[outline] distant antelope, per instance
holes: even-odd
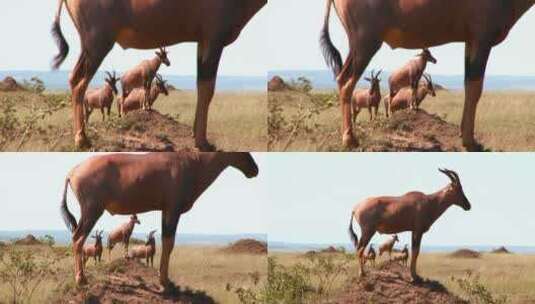
[[[145,90],[144,88],[135,88],[124,100],[121,96],[117,103],[120,116],[129,112],[142,108],[142,104],[146,97]],[[156,77],[156,82],[151,87],[150,91],[148,95],[148,109],[151,110],[154,103],[157,99],[160,93],[162,93],[166,96],[169,95],[166,82],[159,73]]]
[[[87,90],[84,99],[84,105],[86,118],[86,122],[88,122],[91,114],[94,109],[100,109],[102,116],[102,120],[105,121],[105,108],[107,111],[108,118],[110,115],[111,109],[114,98],[114,94],[117,95],[118,91],[116,85],[118,80],[115,70],[112,75],[106,71],[105,86],[99,89],[92,89]]]
[[[372,266],[375,266],[376,257],[376,253],[372,245],[371,244],[367,254],[365,258],[368,261],[370,261]]]
[[[445,169],[438,169],[450,179],[451,183],[435,193],[427,194],[420,192],[410,192],[400,197],[384,196],[367,198],[353,208],[349,225],[349,233],[358,255],[360,263],[360,275],[365,276],[364,263],[364,251],[372,237],[377,232],[384,234],[392,234],[407,231],[412,231],[411,270],[413,281],[417,282],[421,280],[416,271],[416,263],[419,253],[422,236],[441,215],[452,205],[458,205],[467,211],[472,208],[464,193],[458,174],[453,171]],[[355,219],[361,228],[362,234],[360,241],[353,229],[353,219]]]
[[[258,167],[250,153],[208,153],[176,152],[178,153],[118,154],[111,154],[94,156],[72,169],[66,177],[61,206],[62,217],[67,227],[71,231],[75,264],[75,277],[77,284],[85,284],[86,280],[81,257],[83,245],[89,233],[105,210],[112,214],[130,214],[157,211],[162,211],[162,249],[159,272],[160,276],[160,284],[164,287],[164,291],[169,291],[173,285],[168,276],[169,259],[175,243],[175,237],[180,217],[191,209],[196,201],[227,167],[233,167],[239,170],[249,179],[258,175]],[[67,207],[67,191],[69,184],[78,199],[81,213],[78,223]],[[229,213],[233,204],[228,204]]]
[[[131,249],[128,253],[127,258],[132,259],[139,259],[144,258],[146,261],[146,265],[149,266],[149,261],[152,268],[153,266],[153,260],[156,250],[156,245],[154,235],[156,231],[155,229],[148,234],[147,242],[143,245],[138,245]]]
[[[379,256],[382,256],[383,253],[388,253],[389,257],[389,259],[391,259],[392,251],[396,241],[397,243],[399,240],[398,236],[397,235],[393,235],[392,238],[384,242],[379,248]]]
[[[409,108],[411,101],[414,97],[413,90],[411,87],[402,88],[391,100],[388,96],[385,99],[385,107],[388,113],[392,114],[394,112],[404,109]],[[434,97],[436,97],[436,93],[435,91],[434,84],[430,75],[424,74],[423,76],[425,81],[419,85],[416,92],[415,109],[419,109],[420,105],[427,96],[429,94]]]
[[[406,243],[401,253],[399,260],[401,261],[402,265],[407,266],[409,253],[408,250],[408,246]]]
[[[510,30],[527,10],[535,4],[535,0],[473,0],[467,1],[431,0],[326,0],[326,9],[320,43],[327,65],[331,67],[337,81],[343,120],[342,129],[342,141],[345,146],[351,147],[357,144],[352,128],[351,111],[351,95],[355,86],[371,60],[385,42],[392,48],[423,49],[455,42],[464,42],[466,46],[465,55],[465,86],[466,90],[463,116],[461,126],[463,145],[470,151],[482,149],[473,136],[477,104],[481,96],[487,62],[492,48],[505,40]],[[329,30],[330,10],[334,6],[348,37],[349,43],[349,52],[343,64],[340,53],[331,41]]]
[[[116,243],[123,243],[125,255],[127,255],[130,238],[134,230],[135,224],[140,224],[136,214],[130,215],[129,222],[124,223],[115,229],[110,232],[108,236],[107,246],[110,258],[111,257],[111,253]]]
[[[150,49],[186,42],[197,42],[197,90],[197,107],[193,127],[195,138],[195,146],[202,151],[215,149],[206,138],[209,107],[214,95],[219,64],[224,48],[236,41],[245,26],[261,8],[267,4],[267,0],[227,0],[223,1],[205,0],[153,0],[149,1],[131,0],[58,0],[58,9],[53,23],[52,32],[60,53],[54,57],[52,67],[57,70],[68,55],[69,47],[61,30],[60,21],[63,4],[65,4],[78,33],[81,43],[81,53],[69,79],[72,97],[75,144],[79,147],[91,146],[85,132],[85,121],[83,117],[83,98],[88,85],[99,67],[116,42],[123,48]]]
[[[383,70],[381,70],[375,74],[373,69],[371,72],[371,78],[366,77],[365,80],[370,82],[370,88],[366,90],[356,90],[353,96],[352,101],[353,123],[355,123],[358,115],[363,108],[367,108],[369,112],[370,117],[370,121],[373,120],[374,115],[372,114],[372,110],[374,110],[375,117],[377,118],[378,110],[381,100],[380,81],[379,76]]]
[[[96,230],[95,235],[91,237],[96,239],[95,240],[95,244],[89,245],[89,244],[84,246],[82,251],[83,261],[84,266],[90,257],[93,257],[96,264],[101,262],[102,252],[103,252],[102,239],[103,230],[100,231]]]

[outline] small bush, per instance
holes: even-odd
[[[467,271],[465,276],[461,278],[452,277],[451,280],[456,283],[459,287],[464,293],[468,299],[470,303],[485,304],[505,304],[508,300],[506,296],[496,296],[491,293],[480,281],[479,276],[474,274],[470,271]]]

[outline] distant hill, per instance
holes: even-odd
[[[312,81],[314,88],[319,89],[333,89],[337,87],[331,72],[327,70],[280,70],[278,71],[270,71],[268,74],[268,80],[275,76],[280,76],[285,80],[294,79],[303,76]],[[498,76],[490,75],[486,77],[485,84],[486,90],[496,91],[511,90],[535,90],[535,76]],[[436,75],[432,74],[433,81],[449,90],[464,90],[464,75]],[[387,89],[388,85],[388,78],[391,73],[385,70],[380,78],[382,79],[381,86]],[[362,85],[365,83],[361,80],[358,85]],[[371,72],[365,71],[366,75]]]
[[[68,90],[68,85],[69,71],[11,71],[0,71],[0,79],[3,79],[7,76],[13,76],[19,83],[24,79],[28,80],[35,76],[44,81],[45,85],[48,90]],[[260,76],[219,76],[217,80],[217,89],[221,91],[266,91],[267,78]],[[168,83],[181,90],[196,90],[196,76],[163,75],[164,79],[168,80]],[[97,87],[103,85],[105,76],[104,72],[98,72],[90,85],[92,87]]]
[[[187,234],[179,233],[174,244],[185,245],[208,245],[225,246],[242,239],[252,239],[267,242],[267,235],[263,234],[243,234],[229,235],[195,234]],[[23,230],[19,231],[0,231],[0,241],[9,241],[14,239],[23,238],[30,233],[37,238],[43,237],[47,234],[53,236],[57,244],[64,245],[71,243],[71,235],[68,231],[54,230]],[[144,240],[146,239],[146,233],[136,233],[135,231],[132,237]],[[158,244],[160,243],[160,236],[161,231],[157,231],[158,235],[156,239]],[[104,234],[104,241],[107,236],[107,231]]]

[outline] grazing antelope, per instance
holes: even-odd
[[[170,62],[168,58],[168,52],[163,46],[157,51],[155,52],[156,56],[150,60],[144,60],[139,64],[124,74],[121,78],[122,95],[123,101],[135,88],[144,88],[144,92],[146,92],[145,97],[142,103],[142,109],[148,109],[149,96],[154,78],[155,78],[162,63],[170,67]]]
[[[424,74],[428,62],[437,63],[437,60],[432,55],[428,49],[424,49],[421,53],[402,67],[391,74],[389,78],[390,96],[391,100],[402,88],[409,87],[413,89],[409,92],[413,93],[410,105],[411,110],[415,108],[416,98],[416,92],[423,74]]]
[[[370,116],[370,121],[373,120],[372,108],[374,111],[375,117],[377,117],[379,107],[381,100],[380,82],[379,75],[381,74],[382,70],[375,74],[373,69],[371,72],[371,78],[366,77],[365,80],[371,83],[369,90],[356,90],[353,96],[352,101],[353,123],[355,123],[358,115],[363,108],[367,108],[369,112]]]
[[[124,223],[109,233],[107,241],[107,249],[111,258],[111,252],[116,244],[123,242],[125,255],[127,255],[128,251],[129,241],[135,227],[135,224],[140,224],[136,214],[130,215],[129,222]]]
[[[90,231],[105,210],[112,214],[134,214],[158,210],[162,211],[162,250],[160,264],[160,282],[166,292],[173,286],[168,276],[169,258],[174,246],[177,227],[181,215],[190,210],[199,197],[228,166],[238,169],[249,179],[258,175],[258,167],[250,153],[206,153],[178,152],[172,153],[125,154],[111,154],[95,156],[73,168],[66,177],[61,207],[63,220],[72,234],[72,239],[75,263],[75,278],[78,285],[86,282],[81,256],[83,245]],[[78,199],[80,205],[81,215],[78,223],[67,207],[66,195],[69,184]]]
[[[387,252],[389,256],[389,261],[391,258],[391,256],[393,248],[396,242],[400,241],[397,235],[394,235],[391,239],[384,242],[379,248],[379,256],[382,256],[383,253]]]
[[[393,113],[400,110],[405,109],[410,107],[411,99],[412,101],[414,97],[413,90],[411,87],[405,87],[399,91],[393,98],[387,96],[385,99],[385,107],[387,112]],[[430,75],[424,74],[423,76],[425,81],[419,85],[416,91],[416,98],[414,108],[418,110],[420,105],[429,93],[432,97],[436,97],[436,93],[435,91],[434,84]],[[387,113],[387,117],[390,115]]]
[[[85,133],[85,122],[83,118],[83,98],[88,85],[104,59],[116,42],[123,48],[152,49],[184,42],[196,42],[198,46],[197,57],[198,67],[197,78],[198,102],[193,127],[196,147],[201,150],[215,150],[206,137],[209,106],[214,94],[217,73],[221,56],[225,47],[233,43],[246,25],[261,8],[267,4],[267,0],[227,0],[223,1],[205,0],[153,0],[149,1],[129,0],[58,0],[58,9],[53,23],[52,32],[60,53],[53,58],[52,67],[57,70],[68,55],[69,47],[61,30],[60,21],[63,4],[65,4],[76,27],[81,40],[81,53],[69,79],[72,95],[75,142],[78,147],[90,145]]]
[[[451,183],[433,194],[425,194],[421,192],[410,192],[400,197],[385,196],[368,198],[355,206],[352,212],[349,225],[349,233],[358,255],[360,263],[360,275],[365,276],[364,263],[364,250],[375,233],[389,234],[400,233],[406,231],[412,231],[411,270],[411,275],[415,283],[422,279],[416,274],[416,263],[419,253],[422,236],[441,215],[452,205],[457,205],[467,211],[472,208],[464,193],[458,174],[453,171],[445,169],[438,169],[450,179]],[[357,221],[363,233],[360,241],[353,229],[353,218]]]
[[[370,261],[372,266],[375,267],[376,255],[376,253],[374,249],[372,244],[371,244],[367,254],[365,258],[367,260],[365,261]]]
[[[144,88],[135,88],[124,100],[121,96],[118,100],[118,110],[121,116],[129,112],[142,108],[142,104],[146,97],[145,90]],[[148,109],[151,110],[152,106],[159,96],[160,92],[167,96],[170,94],[168,93],[166,81],[158,74],[156,77],[156,82],[151,87],[150,91],[148,95]]]
[[[86,123],[88,122],[91,114],[94,109],[100,109],[102,116],[102,120],[105,121],[105,108],[107,111],[108,118],[110,115],[111,109],[114,98],[114,94],[117,95],[118,91],[116,85],[118,80],[115,70],[112,74],[106,71],[105,86],[99,89],[87,90],[84,98],[84,102]]]
[[[154,235],[156,231],[155,229],[148,234],[147,242],[143,245],[136,246],[128,252],[127,258],[132,259],[139,259],[144,258],[146,261],[146,265],[149,266],[149,260],[150,262],[150,266],[153,267],[153,261],[156,250],[156,245]]]
[[[385,42],[392,48],[422,49],[454,42],[464,42],[466,46],[465,55],[465,101],[461,128],[463,144],[469,151],[482,149],[474,137],[474,125],[477,104],[481,96],[487,62],[492,48],[502,42],[522,15],[535,4],[535,0],[482,0],[456,1],[454,6],[451,0],[326,0],[326,10],[320,42],[327,65],[331,67],[337,80],[343,119],[342,132],[343,145],[351,147],[357,144],[352,128],[351,113],[351,95],[357,82],[372,58]],[[333,3],[349,40],[349,52],[344,64],[340,53],[330,40],[329,27],[330,11]]]
[[[96,230],[95,235],[91,237],[96,239],[95,240],[95,244],[91,245],[88,244],[84,246],[82,251],[83,261],[84,267],[89,257],[93,257],[96,264],[101,262],[102,252],[103,252],[102,239],[103,230],[100,231]]]

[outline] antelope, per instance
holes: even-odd
[[[258,167],[250,153],[227,153],[177,152],[175,153],[120,154],[110,154],[91,157],[71,170],[66,176],[61,206],[61,213],[67,228],[71,231],[75,264],[74,270],[76,283],[80,285],[87,283],[81,257],[83,245],[89,233],[105,210],[112,214],[136,214],[158,210],[162,212],[162,250],[160,262],[159,279],[165,293],[173,290],[173,285],[168,276],[169,258],[174,246],[177,227],[181,215],[189,211],[199,197],[217,178],[229,166],[238,169],[249,179],[258,175]],[[69,184],[78,201],[81,213],[78,223],[68,208],[66,197]]]
[[[149,266],[149,260],[150,262],[150,266],[153,267],[153,263],[154,255],[156,251],[156,245],[154,235],[156,231],[155,229],[148,234],[147,242],[143,245],[136,246],[129,251],[127,257],[131,259],[135,259],[146,258],[146,265]]]
[[[461,130],[463,144],[468,151],[479,151],[482,147],[474,139],[474,124],[477,105],[482,93],[486,66],[492,48],[506,39],[510,30],[527,10],[535,4],[535,0],[482,0],[456,1],[454,6],[450,0],[376,0],[372,2],[368,0],[326,0],[326,11],[320,38],[320,43],[326,63],[332,70],[337,80],[342,116],[342,141],[345,146],[352,147],[357,144],[352,128],[351,113],[351,95],[358,80],[373,57],[385,41],[391,48],[422,49],[454,42],[464,42],[466,46],[465,55],[465,99]],[[333,3],[349,40],[349,54],[343,64],[340,53],[331,41],[329,30],[330,11]]]
[[[428,61],[436,65],[437,61],[432,55],[428,49],[424,49],[421,53],[411,60],[405,65],[391,74],[389,78],[390,96],[391,100],[402,88],[408,87],[412,88],[411,92],[413,95],[410,104],[411,109],[415,108],[416,98],[416,92],[423,74],[424,74]]]
[[[407,266],[408,258],[409,254],[408,250],[408,246],[406,243],[401,253],[402,254],[397,257],[398,261],[399,260],[403,266]]]
[[[107,241],[107,247],[110,258],[111,256],[111,252],[116,244],[122,242],[124,246],[125,257],[128,252],[129,241],[135,227],[135,224],[141,224],[138,219],[136,214],[130,215],[129,222],[124,223],[109,233]]]
[[[366,260],[371,262],[372,266],[375,266],[376,254],[375,249],[374,251],[373,245],[370,245],[370,247],[367,254],[365,258]]]
[[[398,197],[384,196],[367,198],[354,207],[351,216],[348,230],[360,262],[360,276],[365,276],[364,263],[364,250],[375,233],[392,234],[408,231],[412,231],[412,243],[410,271],[413,282],[420,282],[421,278],[416,274],[416,263],[419,253],[422,236],[441,215],[452,205],[456,205],[467,211],[472,208],[464,193],[458,174],[453,171],[445,169],[438,169],[452,181],[446,186],[433,194],[425,194],[421,192],[410,192]],[[353,218],[359,225],[362,232],[360,241],[353,229]]]
[[[389,261],[391,258],[392,250],[396,242],[400,241],[397,235],[395,235],[389,240],[388,240],[382,244],[379,248],[379,256],[383,256],[381,255],[386,252],[389,254]]]
[[[410,87],[406,87],[400,90],[393,98],[387,97],[385,99],[385,107],[388,112],[392,113],[403,109],[409,108],[414,96],[416,96],[414,108],[418,110],[420,105],[429,93],[432,97],[436,97],[436,93],[432,79],[430,75],[425,74],[423,75],[425,82],[421,83],[418,87],[415,94],[412,94],[414,90]],[[387,113],[387,117],[389,116]]]
[[[371,83],[370,89],[366,90],[356,90],[353,96],[352,101],[353,123],[355,123],[358,115],[363,108],[367,108],[369,112],[370,116],[370,121],[373,120],[372,107],[375,113],[376,118],[378,113],[378,109],[381,99],[380,82],[379,75],[381,74],[382,70],[375,74],[373,70],[371,72],[371,78],[366,77],[365,80]]]
[[[108,117],[110,116],[111,108],[114,98],[114,94],[117,96],[118,92],[116,85],[118,80],[115,70],[113,74],[106,72],[105,84],[103,88],[91,90],[87,90],[84,98],[84,102],[86,123],[88,122],[91,114],[94,109],[100,109],[102,116],[102,120],[105,121],[105,110],[106,108]]]
[[[147,109],[149,101],[149,92],[151,91],[152,83],[162,63],[167,66],[170,66],[170,62],[168,58],[168,52],[164,47],[160,47],[160,49],[154,53],[157,55],[151,60],[144,60],[132,69],[127,72],[121,77],[122,95],[123,101],[135,88],[145,88],[144,92],[146,92],[145,97],[142,103],[142,109]]]
[[[125,98],[127,99],[119,98],[117,105],[120,117],[128,112],[142,108],[142,104],[146,97],[145,90],[144,88],[136,88]],[[162,93],[166,96],[170,95],[169,94],[167,87],[166,81],[158,74],[156,77],[156,83],[152,85],[148,95],[148,110],[152,110],[152,106],[157,99],[160,93]]]
[[[103,249],[102,242],[102,235],[104,231],[103,230],[99,231],[97,230],[92,238],[95,238],[95,244],[91,245],[85,245],[82,251],[83,261],[84,266],[90,257],[93,257],[96,264],[101,262],[102,253]]]
[[[116,42],[123,48],[150,49],[186,42],[194,42],[198,43],[197,58],[197,97],[198,101],[193,127],[196,148],[203,151],[216,149],[208,141],[206,137],[209,106],[214,94],[217,73],[223,49],[237,40],[242,30],[258,11],[267,4],[267,0],[227,0],[223,1],[203,0],[153,0],[149,1],[129,0],[58,0],[58,8],[53,22],[52,33],[59,50],[52,62],[52,69],[58,69],[68,55],[69,46],[61,30],[60,21],[63,4],[67,6],[71,18],[77,29],[81,43],[81,52],[77,62],[70,76],[69,82],[72,93],[74,142],[79,147],[91,146],[85,132],[85,122],[83,118],[83,99],[88,85],[99,67]]]

